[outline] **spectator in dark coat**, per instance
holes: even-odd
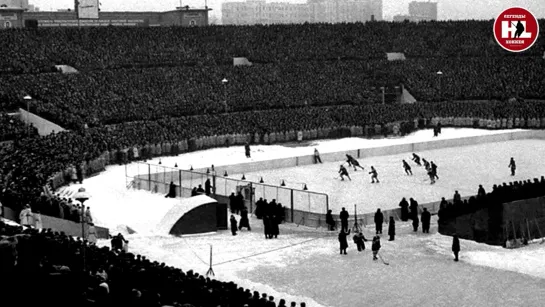
[[[238,229],[240,230],[243,228],[247,228],[249,232],[250,230],[251,232],[251,228],[249,224],[248,211],[246,207],[245,206],[241,212],[241,217]]]
[[[229,202],[231,213],[235,213],[236,210],[235,209],[237,205],[236,203],[237,201],[236,197],[233,191],[229,197]],[[259,208],[259,205],[258,206]]]
[[[241,192],[239,191],[236,196],[236,203],[235,212],[236,214],[240,214],[240,212],[244,206],[244,198]]]
[[[344,232],[344,229],[341,229],[341,231],[338,236],[338,238],[340,245],[340,254],[343,254],[343,251],[345,255],[347,254],[346,250],[348,246],[347,240],[347,236],[350,235],[350,230],[349,230],[346,232]]]
[[[264,215],[263,217],[263,221],[265,238],[268,239],[272,238],[271,233],[272,232],[270,222],[271,217],[267,215]]]
[[[390,216],[389,221],[388,233],[389,237],[389,241],[394,241],[395,237],[395,222],[393,216]]]
[[[332,215],[332,210],[328,210],[327,214],[326,215],[326,224],[328,225],[328,229],[331,231],[335,230],[335,222]]]
[[[482,185],[479,185],[478,192],[477,196],[481,198],[486,196],[486,193]]]
[[[423,212],[421,215],[422,229],[423,233],[429,233],[429,231],[431,220],[431,215],[429,211],[427,211],[427,208],[423,208]]]
[[[191,197],[197,196],[198,194],[197,189],[198,188],[194,187],[191,192]]]
[[[165,195],[165,198],[176,198],[176,185],[171,181],[170,185],[169,186],[169,191],[167,195]]]
[[[413,226],[413,231],[416,232],[417,232],[419,225],[419,220],[418,215],[415,215],[413,218],[412,224]]]
[[[348,231],[348,222],[349,214],[345,209],[344,207],[343,207],[340,213],[341,225],[342,230],[340,231],[344,232]]]
[[[199,184],[197,190],[196,190],[198,195],[200,195],[204,194],[205,190],[203,188],[201,184]]]
[[[207,179],[205,182],[205,193],[206,195],[210,195],[211,193],[211,184],[210,179]]]
[[[273,235],[276,239],[279,234],[279,228],[278,219],[277,217],[273,215],[274,216],[270,216],[269,221],[271,228],[271,232],[270,236],[272,239]]]
[[[382,226],[384,221],[384,217],[380,209],[377,209],[377,211],[374,216],[374,220],[376,227],[376,234],[382,234]]]
[[[235,236],[237,233],[237,221],[235,217],[233,216],[235,215],[231,215],[230,219],[231,231],[233,236]]]
[[[418,211],[418,203],[415,199],[411,198],[410,199],[410,218],[413,219],[416,217],[417,219]]]
[[[399,207],[401,207],[401,221],[407,221],[409,218],[409,209],[408,211],[409,204],[406,199],[407,198],[403,198],[399,204]]]
[[[459,238],[457,234],[454,234],[453,237],[452,250],[454,254],[455,258],[454,261],[459,261],[458,256],[459,258],[460,247],[460,243]]]

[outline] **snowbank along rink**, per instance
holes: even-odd
[[[289,301],[306,302],[308,307],[384,306],[404,306],[408,305],[431,306],[522,306],[541,307],[545,298],[545,245],[535,244],[520,249],[512,250],[461,240],[460,263],[452,261],[451,238],[438,234],[436,220],[432,219],[431,234],[413,233],[410,223],[396,222],[396,241],[388,242],[383,235],[381,255],[390,263],[389,267],[372,259],[369,242],[365,251],[358,253],[350,239],[347,256],[339,255],[337,233],[288,223],[280,225],[279,239],[264,240],[262,221],[251,217],[252,232],[243,230],[235,237],[228,231],[195,236],[173,237],[161,232],[159,223],[172,206],[180,201],[142,190],[127,190],[124,166],[109,166],[105,172],[84,181],[83,185],[92,196],[85,204],[90,206],[96,224],[110,228],[113,234],[122,232],[130,242],[130,251],[185,270],[192,270],[204,275],[209,267],[209,251],[212,244],[215,278],[228,281]],[[429,192],[444,184],[450,198],[456,188],[443,178],[458,178],[462,182],[477,174],[481,178],[497,176],[489,182],[512,180],[507,166],[511,155],[515,157],[518,166],[516,179],[534,178],[529,173],[539,173],[545,145],[537,139],[485,145],[483,151],[463,159],[459,157],[465,147],[445,149],[454,165],[451,175],[444,169],[449,165],[431,154],[430,159],[437,163],[440,179],[434,187],[423,181],[422,188]],[[431,130],[417,132],[404,138],[371,140],[356,138],[318,141],[303,147],[295,145],[252,146],[252,159],[245,158],[243,147],[220,148],[161,158],[162,165],[177,165],[184,169],[231,165],[274,159],[311,155],[315,147],[324,155],[329,152],[342,152],[367,146],[434,141]],[[334,179],[339,162],[332,163],[326,168],[328,181],[337,188],[342,184],[352,184],[359,178],[363,187],[354,186],[351,192],[371,187],[368,174],[356,174],[352,183]],[[444,129],[438,140],[479,135],[496,134],[506,132],[466,129]],[[390,168],[403,185],[410,180],[425,180],[424,170],[413,167],[414,178],[405,177],[400,161],[397,157]],[[392,179],[375,163],[382,184]],[[367,225],[363,231],[368,240],[374,233],[374,225]],[[63,190],[75,192],[82,185],[71,185]],[[506,146],[514,142],[522,142],[527,147]],[[128,236],[126,226],[133,228],[137,233]],[[479,183],[468,185],[473,195]],[[99,240],[100,246],[109,246],[109,240]],[[367,158],[358,160],[368,169]],[[376,197],[389,193],[384,187]],[[395,207],[400,200],[396,198],[392,202]],[[473,170],[474,165],[481,167],[480,171]],[[531,155],[532,159],[526,160],[523,156]],[[313,191],[313,185],[308,181],[309,189]],[[149,162],[158,164],[159,158]],[[484,166],[492,171],[483,172]],[[405,188],[411,193],[412,185]]]
[[[325,193],[329,195],[329,208],[336,214],[345,206],[352,214],[356,204],[358,213],[370,213],[379,208],[383,210],[398,208],[399,201],[404,197],[413,197],[421,204],[439,201],[443,197],[451,199],[456,189],[463,196],[474,196],[480,183],[487,190],[491,190],[493,184],[515,180],[524,180],[545,175],[545,165],[539,162],[545,151],[545,131],[494,131],[466,129],[443,129],[443,134],[436,138],[432,137],[431,131],[420,131],[405,138],[372,140],[353,138],[324,142],[312,142],[296,149],[306,149],[305,156],[301,156],[215,167],[219,178],[217,188],[219,193],[228,195],[235,190],[234,182],[225,182],[221,176],[226,170],[229,174],[228,178],[239,179],[244,175],[246,180],[257,183],[263,178],[264,184],[280,186],[283,181],[287,188],[302,189],[305,184],[311,192]],[[304,211],[319,213],[326,213],[326,198],[322,195],[302,193],[294,193],[294,209]],[[255,198],[263,197],[269,201],[275,199],[279,202],[289,206],[291,196],[288,190],[256,185]],[[424,168],[411,161],[413,151],[425,159],[438,165],[438,175],[440,179],[432,186]],[[344,163],[346,153],[356,158],[365,169],[355,171]],[[352,180],[341,181],[338,173],[339,167],[343,162],[349,171]],[[510,157],[514,157],[517,163],[517,175],[511,178],[508,166]],[[369,170],[373,165],[379,174],[380,184],[371,184]],[[312,154],[315,147],[319,149],[323,164],[313,164]],[[406,175],[402,163],[403,158],[412,166],[413,176]],[[257,146],[252,150],[252,155],[267,152],[267,147]],[[183,180],[182,185],[201,184],[201,180],[193,181]]]

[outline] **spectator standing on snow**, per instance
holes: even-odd
[[[422,229],[423,233],[429,233],[429,231],[431,220],[431,215],[429,211],[427,211],[427,208],[423,208],[423,212],[421,215]]]
[[[331,231],[335,230],[335,222],[332,215],[332,210],[328,210],[327,214],[326,215],[326,224],[328,225],[328,229]]]
[[[419,225],[419,221],[418,214],[414,216],[412,223],[413,227],[413,231],[416,232],[417,232]]]
[[[394,241],[395,237],[395,222],[393,216],[390,216],[389,221],[388,229],[389,241]]]
[[[340,245],[340,254],[343,254],[343,251],[345,255],[347,254],[346,250],[348,246],[347,240],[347,236],[350,235],[350,230],[349,230],[346,232],[344,232],[344,229],[341,229],[341,231],[338,236],[338,238]]]
[[[230,219],[231,231],[233,236],[235,236],[237,233],[237,221],[235,217],[233,216],[235,215],[231,215]]]
[[[459,260],[460,244],[459,238],[457,234],[454,234],[453,237],[452,250],[454,254],[455,258],[454,261],[459,261]]]
[[[407,198],[403,198],[401,202],[399,203],[399,207],[401,207],[401,221],[407,221],[409,218],[409,212],[408,207],[409,209],[409,204],[406,199]]]
[[[345,209],[344,207],[343,207],[340,213],[341,225],[342,231],[348,231],[348,222],[349,214]]]
[[[377,211],[374,216],[374,220],[376,227],[376,234],[382,234],[383,223],[384,221],[384,216],[380,209],[377,209]]]
[[[244,207],[242,211],[241,212],[241,217],[238,229],[240,230],[243,228],[247,228],[249,232],[250,230],[251,232],[251,228],[249,224],[248,212],[247,207]]]

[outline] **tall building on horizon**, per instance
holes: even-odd
[[[324,22],[328,23],[349,22],[362,22],[374,20],[382,20],[383,16],[382,9],[382,0],[309,0],[303,4],[294,4],[282,2],[272,2],[268,3],[264,0],[247,0],[244,2],[224,2],[222,5],[222,24],[246,25],[255,24],[274,24],[303,23],[307,22],[312,23]]]
[[[416,22],[420,21],[424,21],[437,20],[438,12],[437,6],[437,2],[433,2],[427,1],[428,2],[417,1],[413,1],[409,3],[409,15],[398,15],[394,16],[394,21],[402,22],[406,20]]]

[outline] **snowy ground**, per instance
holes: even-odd
[[[545,245],[536,244],[517,250],[509,250],[462,240],[461,262],[453,262],[450,250],[451,238],[437,234],[434,222],[431,234],[413,233],[408,226],[398,222],[396,242],[389,242],[383,237],[382,255],[390,262],[389,266],[371,260],[370,244],[366,251],[358,254],[351,242],[347,256],[338,255],[336,233],[288,224],[281,225],[281,234],[278,239],[264,240],[261,222],[252,218],[252,232],[243,231],[234,237],[228,232],[176,238],[157,232],[157,225],[176,200],[142,191],[125,190],[125,167],[111,166],[104,173],[86,180],[83,185],[93,196],[86,204],[90,206],[97,224],[125,234],[127,225],[136,230],[137,234],[127,236],[132,251],[183,269],[205,274],[208,269],[209,249],[212,244],[214,252],[214,270],[218,279],[234,281],[241,286],[263,292],[288,301],[307,302],[307,306],[401,306],[542,306],[545,298]],[[509,145],[515,141],[486,147],[474,146],[433,151],[428,156],[439,165],[440,182],[432,189],[424,181],[421,185],[424,191],[445,189],[449,197],[456,188],[463,194],[472,194],[479,183],[509,181],[507,164],[510,156],[517,157],[520,173],[515,179],[524,179],[543,173],[541,158],[545,150],[545,144],[531,141],[520,141],[524,148]],[[315,146],[322,152],[362,148],[374,141],[351,138],[347,140],[321,141],[306,147],[294,148],[279,146],[253,146],[252,161],[310,154]],[[209,166],[211,161],[216,165],[246,162],[241,146],[186,154],[162,160],[163,164],[185,163],[196,168]],[[392,189],[399,186],[407,191],[419,187],[417,183],[407,184],[417,179],[423,181],[422,170],[416,168],[414,178],[403,177],[400,163],[389,162],[381,158],[372,158],[383,181],[376,189],[374,196],[391,193],[384,188],[388,184]],[[456,137],[483,134],[480,130],[444,129],[443,137]],[[410,142],[432,140],[430,131],[421,131],[410,137]],[[358,174],[351,189],[358,184],[368,190],[372,187],[367,178]],[[384,145],[409,141],[402,139],[376,140]],[[389,173],[394,174],[401,179],[391,183]],[[370,227],[363,232],[369,239],[372,234]],[[76,191],[79,185],[72,185],[65,191]],[[368,161],[362,159],[363,165],[368,166]],[[452,162],[444,156],[455,157]],[[219,163],[215,161],[219,156],[223,158]],[[391,160],[400,161],[395,155]],[[400,202],[397,196],[393,203]],[[422,203],[423,196],[417,199]]]

